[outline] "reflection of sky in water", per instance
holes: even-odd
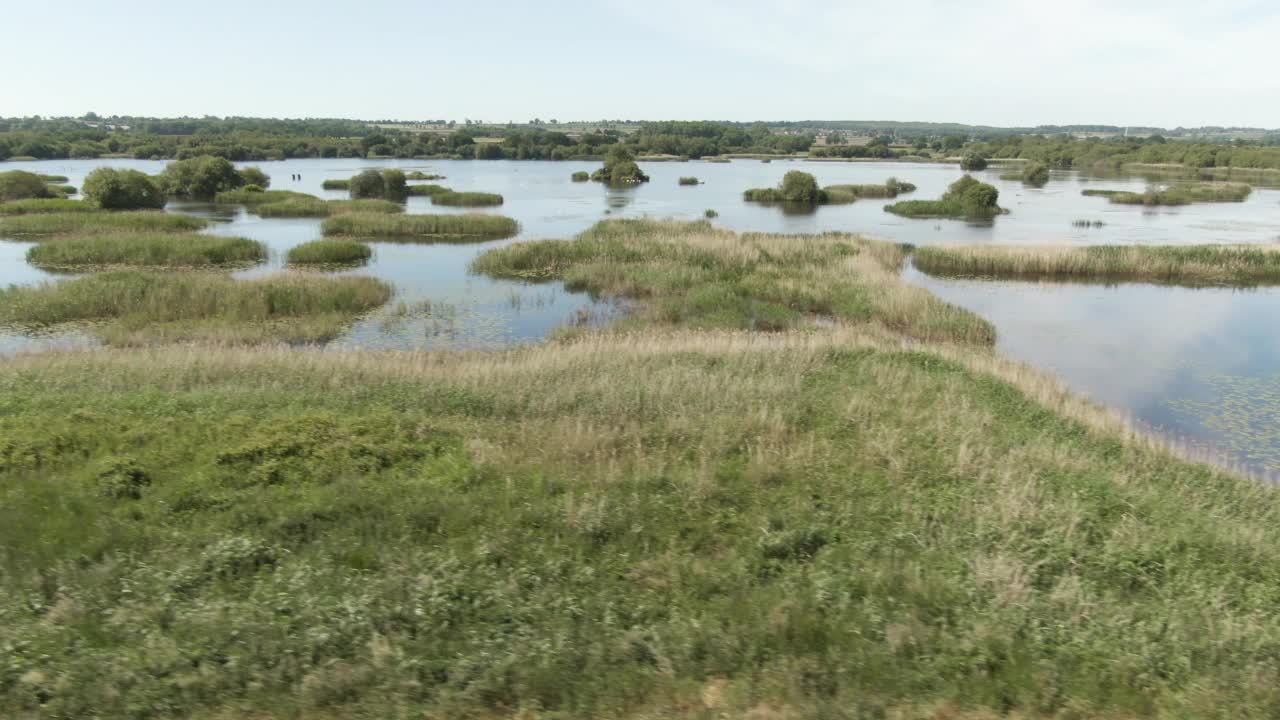
[[[1132,416],[1141,423],[1194,443],[1206,441],[1254,468],[1280,473],[1280,436],[1276,422],[1280,404],[1280,338],[1272,331],[1280,311],[1280,287],[1251,290],[1174,288],[1140,284],[1113,286],[934,279],[910,270],[907,278],[952,303],[975,311],[998,326],[998,350],[1006,356],[1055,372],[1074,390]]]
[[[889,200],[869,199],[800,213],[742,200],[743,189],[776,185],[788,169],[814,173],[821,184],[881,183],[892,175],[919,186],[908,198],[934,199],[962,174],[954,165],[735,160],[731,163],[642,163],[652,182],[623,190],[569,180],[572,172],[597,168],[595,162],[439,161],[330,159],[254,163],[273,177],[271,186],[337,200],[347,193],[322,190],[322,180],[349,177],[365,167],[397,167],[447,175],[437,183],[458,189],[503,193],[505,205],[480,211],[509,215],[522,223],[519,238],[467,245],[371,243],[375,255],[369,265],[346,272],[377,276],[395,285],[396,295],[387,306],[357,323],[335,346],[374,348],[488,348],[538,340],[565,323],[600,323],[616,315],[618,309],[563,290],[559,283],[532,285],[469,275],[467,265],[478,253],[523,238],[568,238],[606,217],[670,217],[700,220],[708,208],[718,212],[716,224],[738,230],[804,233],[845,230],[915,244],[970,243],[1260,243],[1280,241],[1280,190],[1258,188],[1246,202],[1149,209],[1110,205],[1105,198],[1082,197],[1082,188],[1146,189],[1144,178],[1089,178],[1073,172],[1055,172],[1053,181],[1038,189],[999,179],[1002,167],[976,174],[1001,189],[1001,204],[1013,212],[990,223],[904,219],[882,211]],[[1280,340],[1269,334],[1280,306],[1280,290],[1194,290],[1136,285],[1119,287],[940,281],[909,273],[911,278],[949,300],[979,312],[997,324],[1001,352],[1056,372],[1074,389],[1176,435],[1209,440],[1256,465],[1280,469],[1276,402],[1280,402]],[[281,271],[287,249],[320,236],[320,219],[261,219],[238,208],[189,203],[171,208],[219,220],[208,232],[248,236],[268,244],[271,260],[237,276],[254,277]],[[166,161],[82,160],[6,164],[6,168],[67,175],[69,184],[80,186],[89,170],[106,165],[160,173]],[[93,344],[81,330],[34,336],[0,328],[0,353]],[[0,242],[0,285],[32,283],[57,278],[29,266],[23,258],[30,243]],[[470,210],[432,206],[426,197],[409,198],[408,213],[456,213]],[[1103,220],[1103,228],[1074,228],[1073,220]],[[679,186],[676,179],[691,174],[703,181],[697,186]]]

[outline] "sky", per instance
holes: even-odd
[[[987,0],[941,1],[743,0],[437,1],[222,0],[208,4],[120,0],[60,0],[54,3],[17,3],[5,10],[7,30],[1,48],[0,116],[67,115],[334,117],[365,119],[476,119],[494,123],[545,119],[892,120],[1023,126],[1046,124],[1100,124],[1165,127],[1214,125],[1280,127],[1280,4],[1272,0],[1123,0]]]

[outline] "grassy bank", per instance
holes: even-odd
[[[478,214],[422,215],[397,215],[362,213],[352,213],[329,218],[322,224],[323,235],[330,236],[371,237],[394,239],[417,239],[449,241],[453,240],[464,241],[510,237],[519,231],[517,222],[505,216]]]
[[[430,194],[432,204],[446,206],[479,207],[503,205],[504,200],[502,195],[493,193],[477,192],[457,192],[450,190],[435,192]]]
[[[823,186],[824,201],[831,203],[849,203],[861,199],[895,198],[900,194],[913,192],[916,188],[915,184],[899,181],[895,178],[891,178],[882,184],[842,184]]]
[[[90,322],[89,330],[110,345],[138,345],[196,340],[232,343],[285,342],[303,343],[324,341],[338,335],[354,318],[387,302],[392,289],[381,281],[362,277],[332,278],[284,275],[252,280],[235,280],[219,274],[120,271],[34,286],[14,286],[0,292],[0,323],[33,330],[70,323]]]
[[[570,241],[543,240],[519,243],[486,252],[473,262],[473,271],[494,276],[532,280],[563,279],[570,289],[586,290],[597,296],[633,298],[642,302],[622,328],[652,323],[696,328],[778,330],[811,326],[818,315],[849,323],[879,325],[925,340],[990,343],[995,335],[991,327],[976,316],[947,304],[898,278],[904,255],[898,246],[849,235],[795,236],[751,234],[738,235],[703,222],[684,223],[643,220],[604,221]]]
[[[1026,370],[978,351],[908,349],[892,338],[841,328],[820,332],[648,332],[600,335],[497,354],[356,354],[196,348],[23,357],[0,364],[0,609],[6,646],[0,714],[10,717],[252,717],[805,718],[1180,717],[1264,717],[1279,709],[1269,666],[1280,638],[1280,521],[1276,491],[1172,459],[1123,434],[1117,423]]]
[[[79,200],[73,200],[62,198],[39,198],[35,199],[19,200],[0,203],[0,215],[17,215],[80,212],[95,212],[99,210],[95,205]]]
[[[340,238],[326,238],[300,244],[290,249],[287,254],[287,259],[290,265],[354,265],[366,262],[372,255],[371,249],[365,244],[357,241]]]
[[[929,274],[976,277],[1120,282],[1150,282],[1195,286],[1218,285],[1249,286],[1263,284],[1280,284],[1280,248],[1265,246],[1200,245],[1196,246],[1135,246],[1037,247],[981,246],[955,247],[935,246],[916,248],[912,259],[916,267]]]
[[[266,260],[267,250],[262,243],[242,237],[228,237],[186,233],[123,233],[114,235],[100,235],[55,237],[31,248],[26,255],[30,264],[49,269],[78,271],[125,266],[167,268],[230,267],[251,265]]]
[[[117,212],[112,211],[78,212],[52,212],[0,217],[0,236],[16,236],[66,234],[97,234],[127,232],[188,232],[204,228],[209,223],[205,219],[160,211]]]
[[[372,199],[348,200],[322,200],[315,198],[299,198],[257,206],[255,212],[260,216],[266,218],[315,217],[328,217],[334,215],[353,212],[370,213],[400,213],[404,211],[404,205],[386,200]]]

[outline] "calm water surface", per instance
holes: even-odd
[[[1086,187],[1143,191],[1149,182],[1139,177],[1101,178],[1061,171],[1041,190],[998,179],[1000,167],[975,175],[1001,189],[1001,204],[1013,212],[990,223],[901,219],[882,211],[887,200],[869,200],[797,214],[741,201],[744,188],[774,186],[786,171],[799,168],[816,175],[820,184],[880,183],[892,175],[919,186],[911,198],[935,198],[962,174],[955,166],[891,163],[830,163],[738,160],[731,163],[643,163],[651,182],[629,190],[569,181],[571,172],[599,167],[593,162],[295,160],[255,163],[272,177],[272,189],[294,190],[337,199],[347,193],[321,189],[322,180],[349,177],[363,169],[391,167],[444,174],[443,184],[458,190],[501,192],[507,201],[493,212],[511,216],[522,224],[516,239],[467,245],[373,243],[373,262],[350,272],[378,276],[396,286],[396,296],[388,306],[359,323],[333,346],[373,348],[491,348],[536,341],[564,323],[605,322],[620,310],[565,291],[559,284],[530,285],[469,275],[466,265],[480,252],[521,238],[567,238],[608,217],[701,218],[707,208],[718,212],[717,224],[737,230],[797,233],[844,231],[915,244],[1280,243],[1280,190],[1259,188],[1246,202],[1150,209],[1114,205],[1079,194]],[[1100,286],[937,280],[909,270],[906,277],[950,301],[978,312],[996,324],[1002,353],[1056,372],[1071,388],[1195,445],[1206,445],[1257,472],[1280,472],[1280,334],[1274,333],[1280,315],[1280,290],[1173,289],[1146,285]],[[247,236],[264,242],[273,252],[269,263],[238,274],[247,277],[279,272],[287,249],[320,236],[318,219],[261,219],[237,207],[174,203],[169,209],[217,219],[208,232]],[[3,164],[3,168],[62,174],[78,187],[91,169],[106,165],[159,173],[167,161],[87,160]],[[72,330],[36,337],[0,327],[0,353],[94,344],[89,336]],[[0,286],[59,279],[25,264],[26,242],[0,241]],[[428,198],[410,198],[408,213],[465,212],[431,205]],[[1070,224],[1077,219],[1102,220],[1101,229],[1076,229]],[[704,183],[693,187],[676,185],[679,176],[697,175]]]

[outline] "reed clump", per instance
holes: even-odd
[[[299,192],[283,190],[240,189],[217,192],[215,202],[223,204],[240,204],[248,206],[253,206],[290,201],[320,200],[314,196]]]
[[[823,187],[821,196],[823,202],[835,204],[850,203],[863,198],[877,199],[884,198],[896,198],[898,195],[915,191],[917,187],[912,183],[900,181],[895,178],[889,178],[884,184],[843,184],[831,185]]]
[[[407,180],[428,181],[446,179],[445,175],[425,173],[421,171],[413,171],[406,174],[405,176]]]
[[[933,275],[1097,282],[1146,282],[1190,286],[1248,286],[1280,284],[1280,247],[1254,245],[1137,246],[1057,247],[968,246],[964,247],[929,246],[916,249],[913,256],[914,265],[922,271]]]
[[[286,255],[289,265],[334,266],[346,266],[362,264],[368,261],[372,255],[372,251],[366,244],[353,240],[341,238],[325,238],[304,243],[290,249]]]
[[[374,199],[346,200],[323,200],[316,198],[296,198],[279,202],[264,204],[256,207],[255,212],[260,216],[266,218],[295,218],[304,217],[321,218],[351,212],[394,214],[404,212],[404,205],[390,201]]]
[[[322,182],[322,188],[326,190],[349,190],[351,183],[350,179],[327,179]]]
[[[366,213],[350,213],[329,218],[323,223],[322,230],[325,236],[339,236],[436,241],[468,241],[503,238],[515,235],[519,230],[519,226],[514,219],[503,216],[483,214],[426,214],[398,215]]]
[[[682,186],[695,186],[701,183],[697,177],[689,176],[684,176],[679,178],[678,184]]]
[[[577,171],[571,174],[571,180],[575,182],[586,182],[590,180],[590,173],[586,171]]]
[[[429,197],[440,194],[451,192],[449,188],[436,184],[428,184],[408,185],[405,190],[407,196],[422,196]]]
[[[478,192],[457,192],[450,190],[430,194],[432,205],[471,207],[479,207],[498,206],[504,204],[504,199],[502,195],[494,193]]]
[[[47,213],[37,213],[0,217],[0,236],[32,236],[62,234],[98,234],[124,232],[187,232],[199,230],[205,227],[208,221],[202,218],[159,211],[131,211],[117,212],[105,211],[85,212],[82,207],[72,212],[63,211]]]
[[[253,265],[267,259],[267,249],[262,243],[247,238],[218,236],[192,233],[122,233],[118,234],[55,236],[31,248],[26,256],[31,265],[54,270],[81,271],[92,269],[106,269],[124,266],[158,268],[222,268]]]
[[[391,287],[377,279],[362,277],[277,276],[251,280],[236,280],[221,274],[118,271],[33,286],[15,286],[0,291],[0,324],[35,329],[76,322],[88,322],[93,333],[110,345],[142,345],[168,342],[213,341],[232,343],[289,342],[294,343],[322,342],[338,335],[358,316],[382,305],[391,297]]]

